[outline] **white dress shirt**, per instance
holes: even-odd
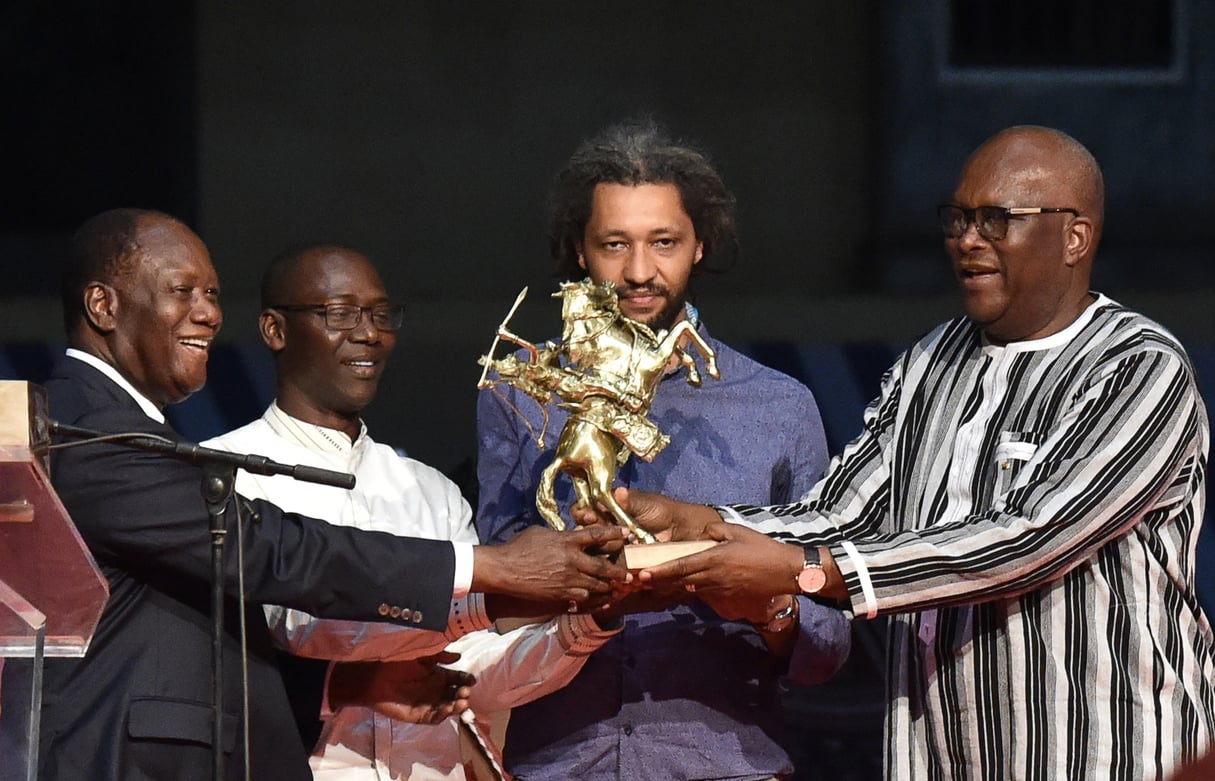
[[[351,491],[296,481],[288,477],[238,474],[236,490],[245,497],[266,499],[285,509],[343,525],[424,538],[449,540],[470,547],[478,542],[469,507],[456,486],[436,469],[402,456],[367,436],[365,425],[353,444],[343,432],[306,423],[287,415],[273,403],[261,419],[206,443],[212,447],[263,455],[278,461],[354,473],[357,483]],[[471,702],[485,729],[510,708],[561,688],[582,668],[588,654],[604,643],[615,632],[601,630],[589,615],[567,615],[500,634],[491,630],[480,593],[454,597],[447,632],[408,629],[389,624],[317,619],[299,611],[267,606],[267,618],[277,642],[294,654],[336,660],[403,660],[433,654],[445,649],[460,653],[462,658],[451,666],[477,675]],[[364,707],[346,707],[329,716],[311,761],[316,779],[465,779],[456,719],[435,726],[397,722]]]

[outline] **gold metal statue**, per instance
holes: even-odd
[[[558,441],[553,462],[543,471],[536,498],[537,509],[553,529],[562,530],[567,526],[560,516],[553,490],[556,475],[566,473],[572,478],[579,508],[598,502],[643,542],[654,542],[654,537],[634,523],[611,495],[618,466],[625,464],[631,452],[650,462],[670,441],[646,416],[663,375],[676,357],[688,371],[687,381],[695,387],[701,385],[701,375],[691,355],[680,344],[685,339],[704,355],[708,375],[719,379],[715,353],[687,320],[657,332],[625,316],[620,310],[613,282],[597,284],[588,279],[578,282],[563,282],[554,297],[562,297],[563,333],[561,343],[538,346],[511,332],[506,325],[528,292],[525,287],[499,327],[489,353],[479,359],[484,367],[478,389],[509,383],[537,401],[544,410],[545,428],[536,434],[538,447],[543,448],[548,419],[546,403],[554,396],[570,414]],[[492,356],[501,339],[520,346],[528,353],[525,360],[514,354],[495,360]],[[491,367],[498,379],[488,378]]]

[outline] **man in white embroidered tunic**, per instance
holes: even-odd
[[[239,474],[237,489],[243,496],[268,499],[283,507],[322,516],[334,523],[425,538],[478,543],[470,508],[455,485],[436,469],[398,454],[368,437],[360,412],[372,401],[404,313],[390,303],[379,275],[364,255],[336,245],[314,245],[286,252],[267,268],[262,291],[261,336],[276,357],[277,398],[261,419],[211,441],[209,445],[355,474],[358,485],[350,491],[274,477]],[[589,614],[566,615],[501,634],[490,631],[485,601],[499,598],[472,594],[455,602],[447,633],[423,632],[383,624],[321,620],[297,611],[268,606],[266,616],[277,641],[292,653],[315,658],[351,661],[393,661],[431,655],[446,649],[462,655],[452,666],[477,676],[469,702],[482,718],[559,689],[579,671],[588,655],[618,630],[603,630]],[[466,773],[455,716],[438,725],[399,722],[369,707],[347,706],[328,716],[310,762],[316,779],[465,779]],[[519,562],[543,572],[541,562]]]
[[[880,396],[865,412],[862,433],[835,459],[824,479],[797,503],[779,507],[699,507],[636,492],[627,498],[630,511],[651,530],[668,527],[674,537],[709,536],[727,543],[641,574],[641,581],[675,581],[726,612],[742,613],[777,593],[808,593],[843,603],[861,617],[890,614],[886,775],[895,779],[1161,779],[1209,750],[1215,730],[1215,670],[1212,631],[1194,590],[1195,547],[1204,508],[1210,427],[1188,355],[1167,330],[1088,288],[1103,217],[1103,183],[1099,166],[1083,146],[1058,130],[1017,126],[996,134],[969,157],[952,199],[938,210],[966,314],[937,328],[912,346],[884,376]]]

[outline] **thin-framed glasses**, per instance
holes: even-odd
[[[937,210],[941,227],[947,238],[959,238],[964,235],[969,225],[973,223],[980,236],[989,241],[1000,241],[1006,237],[1010,219],[1040,214],[1067,213],[1080,216],[1078,209],[1062,207],[1006,207],[987,205],[967,209],[951,204],[941,204]]]
[[[312,312],[323,316],[327,328],[341,331],[354,329],[362,321],[363,313],[369,313],[373,324],[378,330],[393,331],[398,330],[403,324],[404,306],[384,304],[366,307],[349,304],[316,304],[314,305],[271,305],[269,308],[287,312],[300,311]]]

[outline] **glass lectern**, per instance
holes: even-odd
[[[108,586],[51,485],[49,471],[46,395],[42,388],[24,381],[0,381],[0,663],[11,665],[0,699],[0,709],[5,709],[6,729],[0,739],[0,765],[5,766],[4,779],[34,778],[36,771],[43,657],[82,657],[89,646],[108,595]],[[6,728],[19,721],[25,726],[21,731]],[[13,708],[22,718],[15,722]]]

